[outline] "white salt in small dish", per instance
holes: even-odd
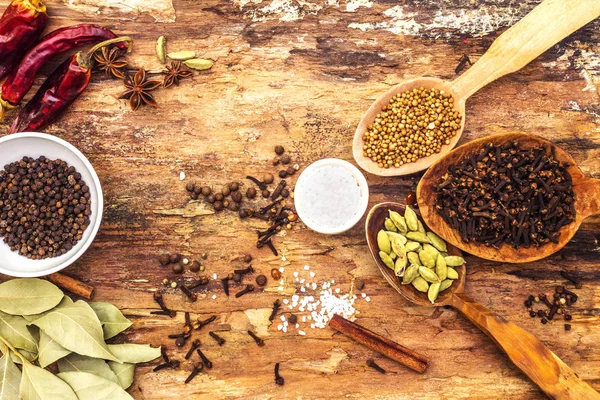
[[[31,260],[11,250],[7,244],[0,237],[0,273],[16,277],[38,277],[60,271],[70,265],[83,255],[93,241],[99,229],[102,218],[103,208],[103,195],[99,179],[92,165],[80,151],[66,141],[54,136],[41,133],[26,132],[13,134],[0,138],[0,169],[10,163],[21,160],[25,156],[35,158],[43,155],[50,159],[60,159],[76,169],[81,175],[84,182],[88,185],[91,202],[90,224],[84,232],[82,239],[75,244],[72,249],[62,256],[40,260]]]
[[[364,176],[355,166],[348,162],[340,159],[329,158],[320,160],[307,167],[298,178],[294,191],[294,203],[299,217],[306,226],[317,232],[327,234],[339,234],[351,229],[362,217],[367,209],[369,196],[368,184]]]

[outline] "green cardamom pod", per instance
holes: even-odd
[[[156,53],[157,57],[163,64],[166,63],[166,39],[164,36],[160,36],[157,41],[156,46]]]
[[[399,233],[390,231],[386,231],[386,233],[391,241],[395,239],[396,239],[400,240],[403,245],[407,243],[408,239],[407,241],[406,237]]]
[[[456,256],[446,256],[445,259],[447,266],[452,267],[460,266],[464,264],[464,260],[462,257]]]
[[[424,226],[420,220],[417,220],[418,228],[417,226],[417,231],[422,233],[425,234],[426,234],[426,230],[425,230]]]
[[[411,283],[417,290],[424,293],[428,292],[429,286],[428,282],[422,278],[423,277],[417,276]]]
[[[395,266],[394,271],[397,277],[403,277],[404,274],[406,269],[407,263],[407,259],[404,257],[400,257],[400,256],[396,259],[395,264]]]
[[[446,242],[433,232],[429,231],[430,232],[427,232],[428,239],[429,238],[431,243],[435,248],[441,252],[445,252],[447,251],[447,247]]]
[[[407,223],[406,223],[404,218],[397,212],[390,210],[388,210],[390,218],[394,224],[397,228],[399,232],[403,234],[407,232]]]
[[[420,265],[421,264],[419,256],[416,252],[412,252],[411,250],[411,252],[407,252],[407,258],[409,263],[412,264]]]
[[[436,273],[427,267],[422,266],[420,267],[419,268],[419,274],[427,281],[433,283],[440,282],[440,280]]]
[[[430,241],[426,234],[424,234],[420,232],[409,232],[406,234],[406,238],[410,240],[422,243],[430,243]]]
[[[454,280],[447,279],[445,280],[443,280],[440,284],[440,292],[441,292],[447,289],[452,285],[453,281]]]
[[[174,52],[168,53],[168,57],[173,60],[184,61],[192,59],[197,55],[194,51],[180,51],[178,52]]]
[[[439,251],[433,246],[427,243],[425,244],[423,244],[423,250],[430,254],[435,260],[439,254]]]
[[[386,218],[384,224],[385,229],[388,231],[397,232],[397,228],[390,218]]]
[[[418,218],[416,213],[408,206],[406,206],[404,217],[405,221],[406,219],[406,224],[409,231],[418,231]]]
[[[440,280],[445,280],[447,277],[448,270],[444,257],[442,257],[439,253],[436,260],[436,262],[435,271],[438,276]]]
[[[392,250],[389,254],[389,255],[392,260],[396,260],[397,256],[395,252]]]
[[[431,268],[435,267],[435,265],[436,259],[427,252],[425,250],[421,250],[418,254],[422,265],[426,267]]]
[[[433,305],[439,294],[441,283],[437,282],[439,283],[433,283],[429,286],[428,293],[428,298],[431,302]]]
[[[410,284],[413,280],[419,276],[419,274],[418,270],[419,266],[417,265],[410,265],[406,270],[404,274],[402,284]]]
[[[390,240],[388,236],[384,230],[380,230],[377,235],[377,242],[379,250],[389,254],[391,250],[391,245]]]
[[[395,269],[394,266],[394,262],[390,256],[386,253],[382,251],[380,251],[379,254],[379,256],[383,263],[389,268],[393,270]]]
[[[409,251],[418,252],[420,249],[421,251],[421,244],[417,242],[411,241],[407,241],[407,242],[405,245],[406,250]]]
[[[188,67],[192,69],[199,70],[206,70],[210,69],[213,65],[213,61],[212,60],[204,59],[199,59],[193,58],[195,59],[190,59],[186,61],[184,61],[184,64]]]
[[[399,256],[403,255],[405,256],[406,255],[406,251],[405,247],[401,241],[401,240],[396,238],[391,241],[391,246],[393,251]]]
[[[453,268],[449,267],[447,269],[447,278],[450,279],[454,280],[459,278],[458,272]]]

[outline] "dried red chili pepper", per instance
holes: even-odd
[[[78,52],[61,64],[46,80],[35,95],[20,111],[9,132],[10,133],[32,131],[37,131],[57,119],[77,98],[88,87],[94,62],[93,57],[94,52],[103,47],[117,43],[122,45],[124,41],[131,42],[130,37],[120,37],[103,42],[95,46],[86,54]]]
[[[5,11],[0,19],[0,79],[5,78],[18,63],[25,52],[33,45],[47,25],[48,19],[46,11],[46,6],[39,0],[13,0]]]
[[[0,107],[7,109],[14,107],[18,104],[33,85],[37,71],[48,61],[55,55],[68,51],[76,47],[89,43],[96,43],[115,38],[118,36],[108,29],[101,26],[90,24],[82,24],[58,29],[45,36],[32,48],[27,52],[19,64],[17,68],[13,70],[2,85],[2,91],[0,99]],[[116,45],[124,50],[128,47],[121,43]],[[0,109],[0,118],[2,113]]]

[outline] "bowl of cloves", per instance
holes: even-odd
[[[0,224],[0,273],[20,277],[38,277],[57,272],[75,262],[90,246],[100,226],[103,209],[102,189],[97,175],[92,165],[78,149],[62,139],[44,133],[25,132],[9,135],[0,139]]]

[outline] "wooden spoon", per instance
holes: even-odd
[[[552,143],[537,136],[519,132],[494,135],[475,140],[457,148],[435,163],[423,176],[417,187],[417,200],[422,217],[433,231],[449,243],[469,253],[485,259],[510,263],[522,263],[542,259],[556,252],[566,245],[574,235],[584,219],[594,214],[600,213],[600,180],[586,177],[569,155]],[[575,204],[576,216],[575,221],[561,229],[557,244],[548,243],[538,248],[536,246],[515,248],[505,243],[498,249],[488,247],[484,244],[470,243],[464,243],[456,230],[449,226],[435,210],[433,205],[435,201],[436,193],[434,186],[438,183],[441,176],[447,172],[449,165],[456,164],[462,158],[480,150],[488,143],[496,145],[501,145],[515,140],[525,147],[545,146],[547,153],[553,152],[558,161],[569,164],[567,170],[572,178],[575,197]]]
[[[575,372],[533,335],[476,302],[463,293],[465,283],[466,269],[464,265],[456,269],[460,276],[447,291],[442,292],[433,305],[427,298],[426,294],[419,292],[410,285],[401,285],[399,278],[386,266],[382,263],[378,256],[379,250],[377,246],[377,232],[383,228],[384,221],[390,209],[403,214],[405,207],[398,203],[387,202],[378,204],[371,209],[366,220],[366,235],[368,246],[375,261],[388,283],[411,302],[422,306],[438,306],[449,305],[458,310],[487,335],[507,354],[511,361],[545,392],[552,399],[600,399],[600,394],[579,377]],[[449,245],[448,252],[455,255],[460,254],[458,250]]]
[[[393,87],[379,97],[364,114],[356,130],[353,142],[353,154],[358,165],[368,172],[383,176],[395,176],[411,174],[426,169],[452,149],[459,141],[465,125],[465,104],[468,98],[480,89],[500,77],[519,70],[552,46],[596,18],[600,15],[600,0],[545,0],[521,20],[497,38],[484,55],[468,70],[452,82],[430,77],[422,77],[405,81]],[[395,168],[381,168],[369,158],[363,156],[363,136],[369,124],[373,122],[376,116],[394,95],[419,87],[440,89],[453,95],[455,108],[462,116],[460,131],[451,139],[449,144],[442,147],[441,152]]]

